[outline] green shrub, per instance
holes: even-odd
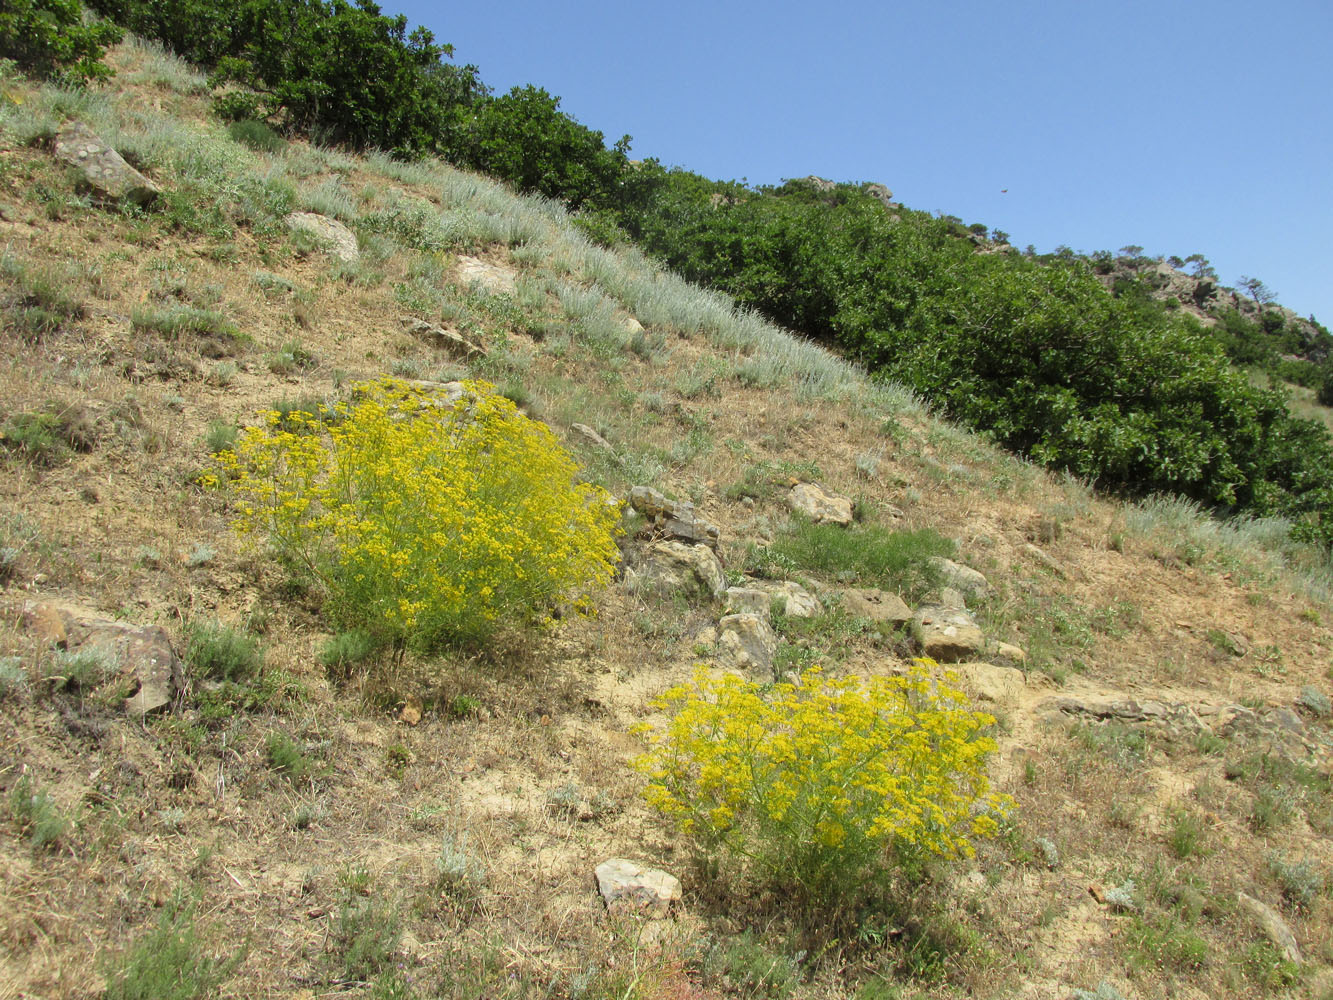
[[[321,650],[321,663],[329,670],[345,671],[370,659],[381,648],[374,636],[368,632],[356,629],[340,633],[327,640]]]
[[[14,59],[25,71],[73,84],[104,79],[112,75],[112,71],[101,60],[107,47],[120,42],[123,32],[113,24],[101,21],[84,24],[83,5],[77,0],[7,0],[0,10],[0,58]]]
[[[266,755],[270,768],[280,773],[295,785],[303,784],[309,780],[314,770],[314,764],[299,745],[284,733],[274,732],[267,735],[265,745]]]
[[[228,127],[228,133],[233,140],[257,151],[269,153],[282,153],[289,146],[285,139],[264,122],[253,120],[233,121]]]
[[[232,681],[246,681],[258,676],[262,666],[262,654],[255,639],[244,632],[215,621],[197,620],[191,622],[187,628],[187,646],[185,659],[200,676],[211,680]]]
[[[582,602],[593,586],[606,582],[619,555],[614,541],[619,509],[601,489],[574,482],[576,467],[546,426],[526,419],[487,383],[465,383],[465,393],[452,405],[438,401],[419,388],[388,378],[356,388],[356,402],[334,404],[335,426],[310,416],[300,434],[286,427],[276,412],[267,413],[264,426],[246,429],[235,452],[225,455],[238,501],[235,528],[243,534],[261,533],[290,564],[308,567],[327,598],[325,611],[338,628],[363,631],[380,643],[428,650],[449,642],[479,643],[503,626],[541,623],[562,602]]]
[[[195,904],[179,893],[164,908],[155,928],[129,949],[117,964],[108,969],[105,1000],[193,1000],[217,995],[219,988],[232,974],[243,958],[243,951],[228,957],[207,954],[195,928]]]
[[[874,525],[855,525],[849,528],[800,520],[781,532],[769,547],[752,553],[750,566],[772,576],[792,571],[816,573],[839,581],[901,592],[910,599],[920,597],[939,581],[928,561],[933,556],[951,556],[955,550],[952,542],[930,529],[896,532]]]
[[[87,317],[87,307],[80,293],[83,283],[75,268],[66,266],[22,261],[6,253],[0,260],[0,275],[13,290],[5,298],[5,326],[11,325],[34,342],[58,331],[70,321]]]
[[[675,687],[653,703],[671,716],[663,730],[649,735],[650,747],[634,764],[648,778],[645,799],[675,824],[701,858],[795,893],[798,901],[823,909],[843,907],[901,863],[915,864],[932,855],[971,855],[970,836],[993,836],[1010,799],[990,792],[985,763],[996,744],[982,733],[995,722],[991,716],[966,710],[967,697],[929,674],[930,661],[921,660],[901,677],[825,679],[817,668],[805,672],[799,685],[782,683],[767,687],[728,674],[714,680],[701,668],[692,684]]]
[[[212,420],[209,424],[205,436],[205,444],[210,454],[217,454],[232,449],[235,444],[239,431],[235,423],[223,420]]]
[[[73,826],[72,822],[60,809],[50,794],[38,787],[28,774],[23,774],[10,790],[9,799],[10,814],[21,832],[35,849],[55,850],[67,839]]]

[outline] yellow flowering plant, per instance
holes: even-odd
[[[653,703],[669,715],[664,727],[642,727],[649,748],[634,764],[648,778],[644,794],[649,804],[671,820],[702,857],[735,866],[767,883],[795,888],[810,902],[833,902],[910,857],[972,854],[970,838],[994,835],[1012,800],[991,792],[985,766],[996,743],[985,734],[994,717],[968,709],[966,696],[932,674],[933,661],[917,660],[901,676],[828,678],[815,666],[794,682],[764,686],[731,674],[715,676],[701,666],[691,683],[671,688]]]
[[[320,408],[320,413],[263,413],[263,424],[245,429],[233,449],[219,456],[232,482],[235,529],[243,535],[266,538],[281,560],[306,570],[324,591],[326,612],[337,627],[362,630],[398,648],[432,649],[447,643],[479,644],[504,624],[534,624],[563,602],[584,603],[591,589],[609,580],[618,557],[619,505],[601,488],[576,481],[577,467],[546,425],[528,419],[487,382],[464,382],[462,395],[450,403],[411,383],[385,378],[354,387],[353,400]]]

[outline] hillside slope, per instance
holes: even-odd
[[[1333,780],[1329,701],[1333,640],[1327,555],[1290,544],[1283,521],[1215,522],[1180,502],[1113,503],[1006,454],[840,359],[668,274],[634,251],[609,252],[583,239],[561,208],[436,163],[406,164],[291,143],[251,149],[208,115],[205,82],[158,50],[131,42],[114,50],[111,88],[77,94],[7,78],[0,101],[0,212],[3,387],[0,391],[0,790],[0,979],[18,996],[166,995],[161,970],[180,957],[197,992],[240,996],[555,997],[1327,997],[1333,988]],[[642,799],[634,725],[661,720],[649,701],[705,662],[727,664],[723,600],[644,584],[652,538],[625,537],[628,570],[596,597],[597,612],[473,650],[324,667],[331,631],[316,593],[232,532],[228,491],[209,487],[219,451],[263,409],[312,409],[386,373],[444,392],[454,378],[485,378],[558,433],[592,479],[623,498],[639,484],[692,504],[718,531],[727,583],[797,583],[820,599],[815,616],[775,615],[772,677],[819,662],[833,676],[887,676],[903,667],[957,602],[925,568],[937,550],[986,577],[952,577],[981,633],[958,668],[961,685],[996,718],[992,780],[1017,803],[999,838],[979,842],[977,857],[902,876],[893,910],[841,916],[851,933],[822,937],[779,899],[711,878]],[[83,122],[163,189],[152,209],[100,204],[52,149],[69,120]],[[659,865],[682,879],[685,898],[665,923],[607,916],[592,869],[613,856]],[[812,480],[856,503],[855,543],[800,555],[811,528],[790,510],[791,485]],[[166,642],[183,658],[167,707],[134,714],[133,642]],[[342,221],[359,247],[349,261],[283,222],[295,210]],[[901,576],[878,575],[859,560],[893,533],[918,539]],[[867,586],[897,591],[924,613],[895,626],[859,599]],[[1301,953],[1285,958],[1245,897],[1288,925]],[[86,652],[92,635],[113,636],[120,659]],[[460,358],[453,334],[485,350]]]

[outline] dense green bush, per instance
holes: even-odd
[[[1304,533],[1333,537],[1328,501],[1333,494],[1333,446],[1324,427],[1292,416],[1281,393],[1257,387],[1230,361],[1249,351],[1257,358],[1292,349],[1294,336],[1274,310],[1266,325],[1228,316],[1217,335],[1155,301],[1142,281],[1128,278],[1109,292],[1089,262],[1070,251],[1043,257],[980,252],[955,221],[899,208],[891,214],[865,192],[848,184],[825,192],[799,181],[759,192],[649,165],[628,181],[619,209],[623,228],[685,277],[723,290],[785,325],[835,344],[1008,447],[1106,487],[1134,493],[1165,492],[1183,495],[1217,508],[1307,518]]]
[[[101,60],[106,48],[120,41],[122,33],[118,26],[105,22],[83,23],[83,8],[79,0],[6,0],[0,8],[0,58],[14,59],[25,71],[71,83],[103,79],[113,72]]]

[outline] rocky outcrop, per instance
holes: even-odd
[[[943,557],[932,557],[928,562],[929,567],[937,574],[939,579],[948,586],[957,590],[969,597],[976,598],[984,597],[989,591],[989,585],[985,576],[976,570]]]
[[[442,350],[463,361],[486,357],[486,350],[454,330],[444,328],[416,317],[404,316],[399,318],[399,324],[405,332],[434,348]]]
[[[1303,956],[1294,934],[1284,919],[1269,906],[1242,891],[1238,893],[1237,900],[1241,909],[1250,916],[1254,922],[1287,961],[1298,965],[1303,964]]]
[[[293,212],[285,217],[284,221],[289,228],[309,235],[337,259],[347,264],[359,260],[359,248],[355,234],[340,221],[317,213],[305,212]]]
[[[780,613],[788,617],[810,618],[821,614],[823,610],[818,599],[803,587],[792,581],[749,581],[749,586],[764,593],[769,599],[770,606],[774,603],[779,605]]]
[[[841,525],[850,525],[853,520],[853,505],[850,499],[833,492],[816,483],[805,482],[795,484],[789,493],[788,502],[792,510],[808,517],[816,523],[831,523]]]
[[[100,200],[114,202],[126,202],[148,207],[161,195],[161,189],[152,181],[124,160],[119,153],[82,123],[72,121],[57,133],[53,150],[56,156],[79,170],[83,181]]]
[[[985,647],[985,638],[974,617],[965,609],[938,604],[921,606],[912,617],[920,653],[941,663],[952,663],[975,660]]]
[[[724,616],[718,624],[717,659],[720,665],[729,668],[748,672],[765,677],[771,675],[773,659],[777,645],[777,638],[768,622],[768,616],[751,613],[738,613]]]
[[[694,505],[688,502],[671,500],[655,489],[645,486],[636,486],[631,489],[629,499],[630,506],[645,517],[651,535],[681,541],[693,545],[706,545],[716,550],[720,534],[718,527],[697,514]]]
[[[638,566],[630,571],[629,576],[636,586],[645,587],[660,593],[675,593],[691,598],[714,599],[722,594],[726,587],[724,571],[718,557],[709,546],[701,544],[693,545],[674,540],[654,543],[643,552]]]
[[[901,598],[892,593],[872,588],[868,589],[845,589],[837,592],[846,611],[856,617],[865,618],[877,623],[882,623],[892,628],[902,627],[912,620],[913,612]]]
[[[464,285],[477,285],[486,291],[495,294],[513,294],[516,290],[515,273],[511,270],[475,257],[461,255],[457,258],[456,275],[458,282]]]

